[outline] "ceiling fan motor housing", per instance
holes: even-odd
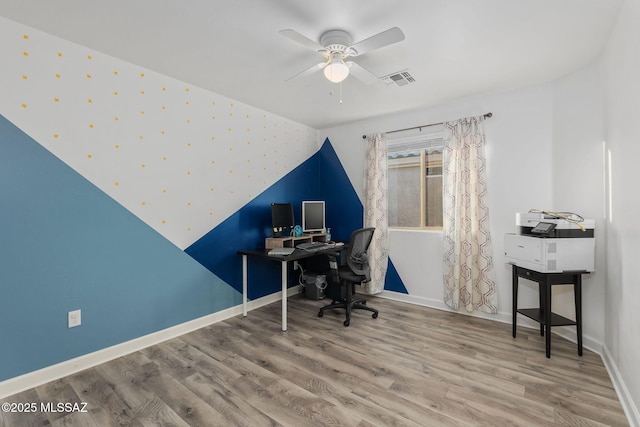
[[[320,38],[320,44],[325,47],[328,51],[333,52],[339,52],[344,53],[351,46],[352,42],[352,38],[350,34],[343,30],[331,30],[322,34]]]

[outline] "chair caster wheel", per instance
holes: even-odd
[[[324,315],[323,311],[319,311],[318,313],[318,317],[323,317],[323,313]]]
[[[345,327],[348,327],[350,325],[350,321],[349,320],[345,320],[343,323]]]
[[[373,313],[372,315],[372,319],[373,317],[374,319],[378,317],[378,313]]]

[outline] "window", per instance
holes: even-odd
[[[443,166],[443,129],[439,125],[436,129],[430,128],[428,133],[410,137],[387,139],[388,151],[388,220],[389,227],[421,229],[441,229],[443,224],[443,186],[442,174]]]

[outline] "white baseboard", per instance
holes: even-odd
[[[602,357],[606,368],[608,372],[618,396],[621,404],[631,427],[640,427],[640,410],[631,397],[623,378],[616,365],[606,345],[603,348],[603,353]]]
[[[95,366],[148,347],[224,320],[242,314],[242,304],[159,331],[91,353],[78,357],[0,382],[0,400],[15,394]],[[281,292],[276,293],[248,302],[248,311],[281,300]],[[300,285],[288,289],[289,296],[300,292]]]
[[[419,305],[444,311],[453,312],[466,315],[498,321],[505,323],[511,323],[511,313],[502,312],[494,315],[481,312],[475,312],[471,314],[464,311],[457,312],[446,305],[443,301],[430,298],[420,297],[392,291],[383,291],[383,293],[376,295],[381,297],[403,302]]]

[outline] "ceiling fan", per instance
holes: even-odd
[[[316,51],[322,55],[323,61],[287,79],[287,81],[314,73],[322,69],[326,78],[332,82],[338,83],[347,78],[350,74],[367,85],[377,82],[379,78],[353,61],[347,59],[358,56],[404,40],[404,34],[397,26],[389,29],[354,44],[351,36],[348,32],[339,29],[329,30],[321,35],[319,42],[314,41],[292,29],[280,30],[280,34],[306,47]]]

